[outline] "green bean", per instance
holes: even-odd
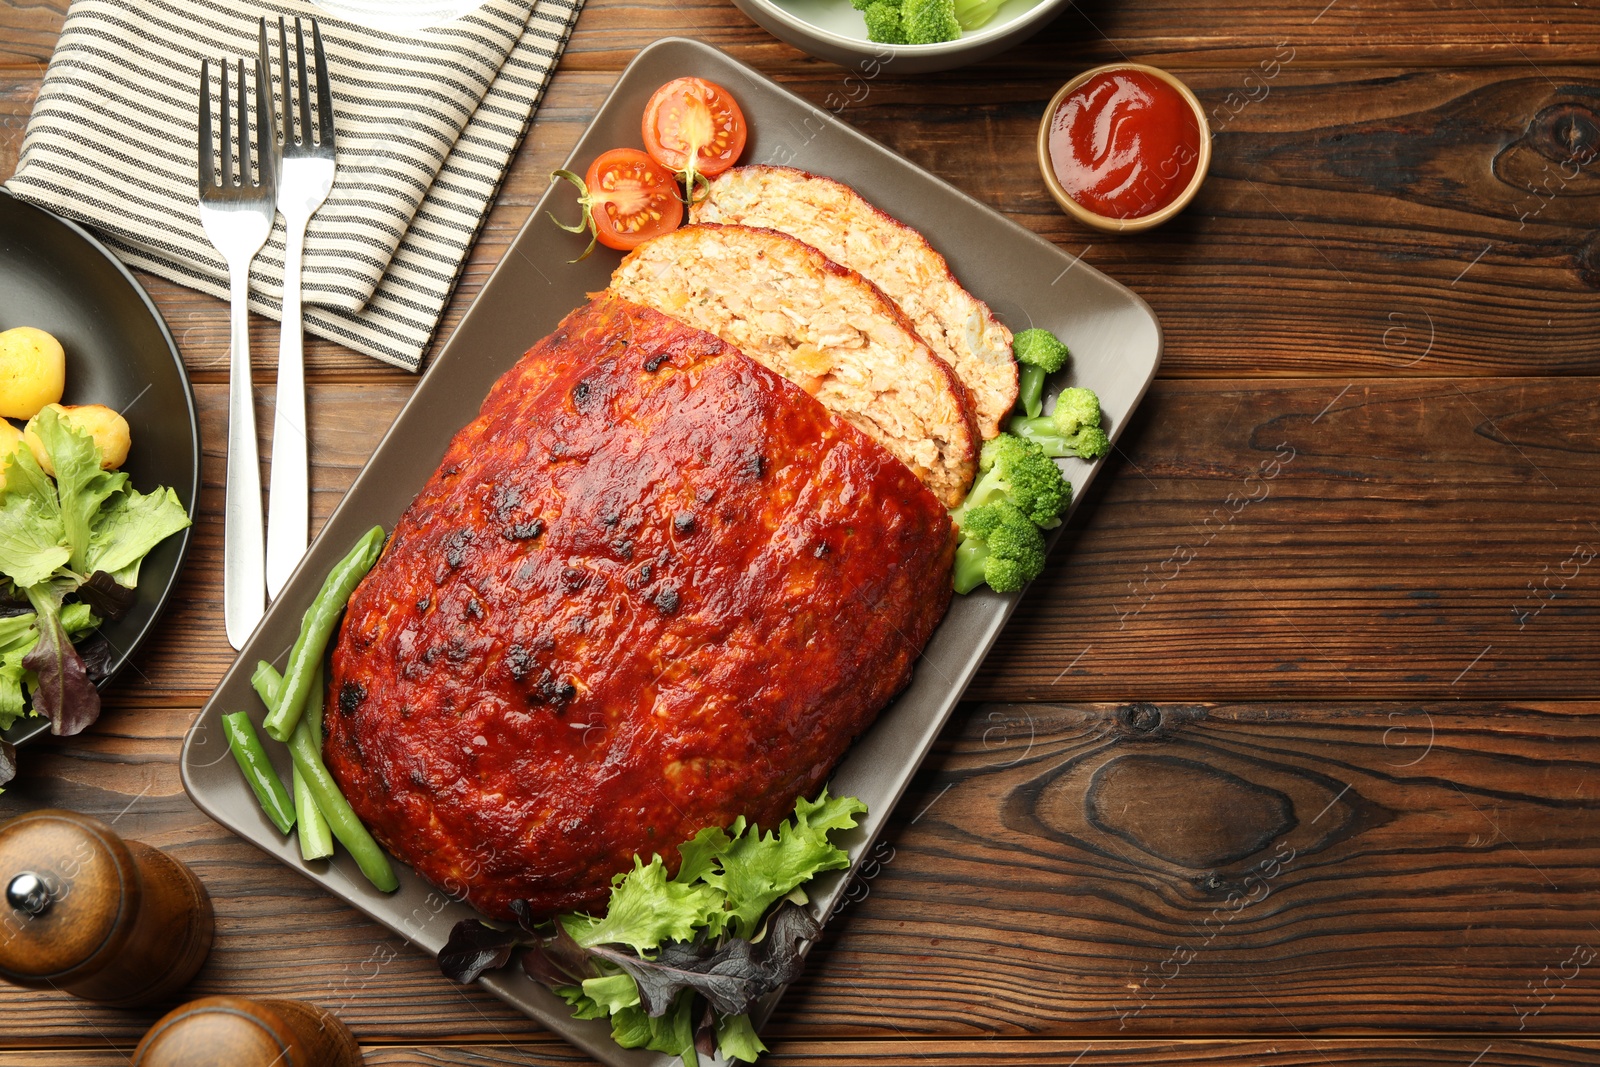
[[[272,665],[265,661],[259,661],[251,677],[251,684],[263,701],[269,711],[275,706],[278,693],[282,684],[282,677]]]
[[[317,805],[298,766],[292,766],[292,787],[298,825],[298,837],[302,858],[307,861],[330,857],[334,854],[333,840],[329,826]],[[281,686],[282,678],[271,665],[263,661],[259,663],[252,677],[264,699],[271,701]],[[321,736],[322,698],[320,671],[314,691],[308,699],[309,706],[303,722],[315,741]]]
[[[385,537],[382,527],[375,527],[364,535],[328,575],[319,593],[303,615],[300,632],[291,650],[276,701],[263,724],[268,735],[279,741],[289,741],[304,710],[313,675],[322,662],[326,648],[339,619],[355,587],[376,561],[382,549]]]
[[[334,781],[321,756],[323,701],[322,668],[319,660],[313,672],[310,698],[289,742],[291,755],[308,791],[327,822],[332,834],[349,851],[368,880],[381,891],[390,892],[398,887],[398,880],[381,848],[362,824]]]
[[[334,854],[333,841],[330,829],[297,765],[294,765],[292,775],[292,787],[298,828],[297,832],[302,858],[308,861],[330,857]]]
[[[279,777],[273,768],[246,712],[236,712],[222,716],[222,723],[230,750],[267,816],[282,833],[288,834],[296,822],[295,809]]]

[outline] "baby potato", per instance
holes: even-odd
[[[31,327],[17,327],[0,333],[0,416],[24,419],[30,419],[47,405],[59,402],[64,390],[65,364],[64,350],[55,337],[45,331]]]
[[[68,426],[91,435],[101,454],[101,468],[108,470],[118,469],[125,461],[131,445],[129,426],[123,417],[114,410],[102,405],[86,405],[64,406],[51,403],[48,408],[57,412],[61,422]],[[53,464],[31,421],[22,436],[43,470],[51,476],[55,475]]]

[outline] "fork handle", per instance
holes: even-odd
[[[268,512],[265,579],[268,596],[275,598],[306,552],[309,524],[308,448],[305,408],[301,279],[306,220],[286,215],[286,237],[281,324],[270,476],[270,508]]]
[[[230,265],[230,389],[225,501],[224,588],[225,625],[229,643],[240,650],[264,613],[265,601],[262,510],[251,373],[248,316],[248,262]]]

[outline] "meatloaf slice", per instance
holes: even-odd
[[[952,507],[962,500],[974,476],[979,442],[970,399],[951,367],[929,349],[901,310],[873,284],[790,235],[740,226],[692,225],[652,239],[632,251],[613,274],[610,290],[628,299],[662,311],[688,325],[714,334],[800,386],[828,409],[865,432],[909,466],[936,496]]]
[[[793,168],[757,165],[730,169],[711,181],[708,196],[690,209],[692,221],[771,228],[794,235],[842,265],[871,280],[900,305],[932,350],[951,365],[972,395],[979,431],[983,439],[995,437],[1016,401],[1019,375],[1011,349],[1012,336],[984,304],[961,286],[944,259],[919,232],[876,208],[846,184]]]
[[[381,559],[353,594],[333,656],[324,754],[347,798],[383,845],[435,885],[504,920],[520,898],[540,914],[604,904],[612,876],[657,853],[676,869],[678,843],[742,815],[769,830],[822,782],[846,748],[911,676],[913,663],[950,602],[954,531],[946,509],[889,453],[793,385],[710,335],[609,295],[571,314],[500,380],[399,522]]]

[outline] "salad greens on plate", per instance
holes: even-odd
[[[829,840],[829,833],[854,827],[867,806],[854,797],[830,798],[825,790],[814,802],[798,797],[793,817],[766,834],[740,816],[729,828],[709,827],[677,848],[682,861],[672,878],[659,854],[616,877],[604,917],[565,913],[544,924],[525,916],[520,929],[504,930],[472,919],[459,922],[438,958],[442,973],[460,982],[471,982],[487,970],[505,966],[520,947],[524,973],[550,987],[573,1008],[576,1019],[610,1019],[614,1039],[624,1048],[642,1047],[681,1057],[691,1067],[701,1054],[752,1063],[764,1049],[748,1016],[758,1000],[797,978],[803,966],[803,947],[821,931],[805,905],[804,883],[820,872],[849,867],[848,855]]]
[[[126,473],[102,469],[102,455],[92,436],[60,420],[55,411],[46,408],[30,423],[56,472],[53,480],[24,443],[0,460],[0,731],[26,715],[45,716],[56,735],[75,735],[96,721],[101,705],[88,666],[73,642],[131,607],[141,561],[157,543],[190,525],[187,512],[172,488],[162,487],[144,495],[131,487]],[[0,786],[14,774],[14,754],[0,751]]]

